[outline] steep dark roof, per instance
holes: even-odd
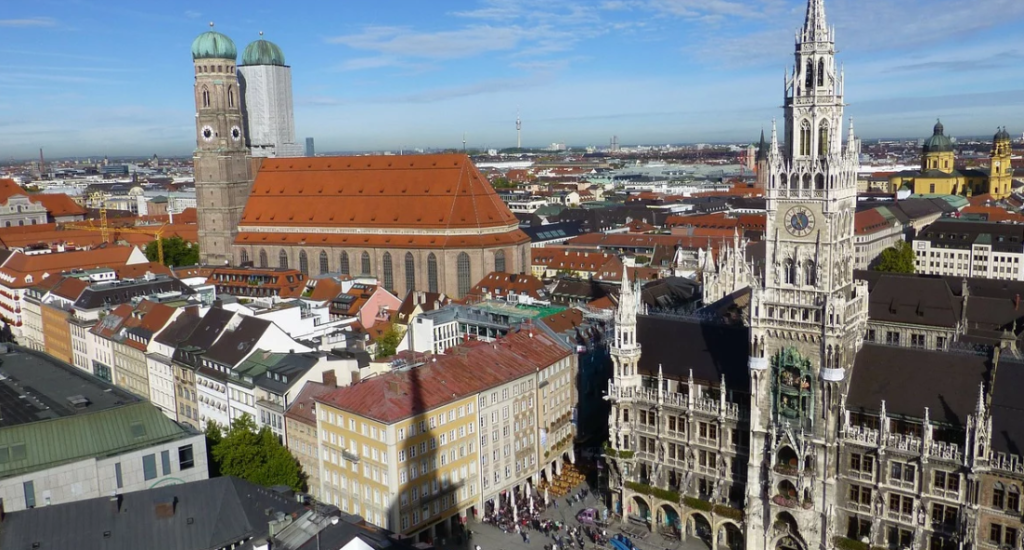
[[[852,375],[847,403],[847,409],[878,414],[882,400],[886,401],[887,414],[921,419],[927,406],[932,420],[958,427],[965,426],[967,416],[975,409],[979,384],[988,380],[991,364],[990,356],[955,352],[955,353],[866,344],[857,355]]]
[[[921,232],[917,239],[931,242],[933,246],[952,249],[969,249],[974,245],[990,245],[993,251],[1002,252],[1013,252],[1020,253],[1024,247],[1024,225],[1005,224],[988,222],[967,222],[943,219],[937,221],[930,225]]]
[[[651,315],[638,317],[637,337],[642,349],[639,370],[643,374],[657,376],[660,364],[664,376],[679,380],[687,379],[692,369],[695,380],[718,387],[724,374],[728,388],[740,391],[749,391],[748,354],[748,332],[746,327],[703,323],[688,318]]]
[[[133,297],[145,296],[157,293],[172,292],[179,292],[185,295],[190,295],[195,292],[178,278],[161,277],[151,281],[142,281],[133,283],[113,282],[93,285],[83,291],[74,304],[77,309],[93,309],[130,302]]]
[[[210,309],[202,319],[191,334],[181,345],[204,349],[208,349],[213,343],[224,329],[233,316],[234,312],[215,307]]]
[[[302,510],[302,505],[291,498],[233,477],[220,477],[206,480],[122,494],[119,507],[116,500],[104,497],[32,509],[6,514],[0,534],[0,547],[13,549],[32,548],[36,542],[40,548],[74,548],[78,550],[133,550],[144,548],[151,550],[189,550],[227,547],[250,538],[266,535],[276,512],[290,514]]]
[[[1002,356],[999,361],[994,387],[991,398],[991,411],[993,418],[991,450],[1024,457],[1024,405],[1021,400],[1020,395],[1021,388],[1024,388],[1024,364],[1017,360],[1009,360]]]
[[[955,327],[961,318],[962,300],[953,294],[946,280],[938,278],[911,277],[895,275],[883,275],[869,289],[869,316],[872,320],[920,325],[947,327]]]
[[[188,338],[200,320],[199,316],[190,310],[186,309],[183,313],[178,316],[175,320],[156,336],[155,340],[159,343],[176,348],[180,343]]]
[[[256,344],[273,323],[256,317],[244,316],[235,329],[227,331],[204,355],[205,358],[228,366],[236,366],[253,350]]]

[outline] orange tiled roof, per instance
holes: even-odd
[[[338,296],[341,292],[342,288],[340,280],[333,277],[318,279],[309,299],[316,302],[324,302],[332,300]]]
[[[30,195],[30,200],[45,207],[50,215],[54,217],[71,216],[86,216],[87,210],[78,204],[69,196],[62,193],[56,194],[36,194]]]
[[[986,205],[970,205],[960,210],[964,214],[978,214],[985,215],[988,222],[1005,222],[1024,223],[1024,215],[1012,212],[998,206]]]
[[[89,282],[84,280],[73,277],[64,277],[51,291],[51,293],[71,301],[77,300],[81,295],[83,291],[89,287]]]
[[[560,334],[575,329],[584,323],[583,312],[577,309],[568,309],[540,319],[537,321],[546,325],[557,334]]]
[[[131,278],[136,278],[144,276],[147,272],[156,275],[172,275],[171,270],[166,266],[157,262],[149,262],[144,263],[125,265],[115,268],[118,279]]]
[[[40,280],[44,274],[54,275],[75,269],[88,269],[100,267],[116,268],[125,265],[135,249],[134,247],[111,246],[111,247],[80,251],[32,255],[13,253],[0,268],[0,273],[14,278],[14,282],[5,282],[4,285],[10,288],[24,288],[33,285],[26,281],[26,277],[30,275],[36,280]]]
[[[855,213],[855,234],[864,234],[873,233],[890,225],[889,222],[876,209],[862,210]]]
[[[391,157],[329,157],[265,159],[258,172],[244,212],[240,227],[281,226],[295,227],[463,229],[518,226],[518,222],[467,156],[459,155],[426,155]]]
[[[468,292],[466,298],[472,298],[476,300],[483,299],[485,295],[489,294],[497,298],[503,298],[509,295],[527,295],[535,299],[542,300],[547,299],[543,282],[532,275],[524,274],[497,272],[492,272],[487,275]]]
[[[546,247],[531,248],[532,264],[546,267],[547,269],[560,270],[583,271],[591,272],[596,271],[606,264],[611,259],[616,259],[614,255],[602,252],[588,252],[562,248]]]
[[[438,356],[429,363],[404,371],[391,371],[333,391],[315,400],[348,412],[390,424],[420,414],[481,391],[495,387],[546,367],[570,355],[571,351],[544,332],[522,329],[492,343],[460,347],[459,353]]]
[[[299,298],[305,290],[307,279],[299,270],[293,269],[241,267],[220,267],[213,270],[206,283],[215,285],[218,291],[234,295],[255,295],[251,292],[257,288],[273,290],[272,294],[285,298]]]
[[[0,179],[0,203],[6,203],[8,199],[15,195],[27,195],[27,193],[15,182],[11,179]]]

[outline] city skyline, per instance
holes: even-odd
[[[464,132],[471,148],[515,147],[517,108],[522,116],[524,146],[539,147],[553,142],[605,146],[613,134],[623,143],[750,142],[776,116],[785,62],[806,4],[801,0],[633,0],[565,3],[554,9],[532,1],[485,0],[475,2],[401,3],[381,14],[362,6],[290,6],[286,14],[267,2],[151,6],[142,10],[123,2],[47,2],[15,7],[0,23],[9,37],[0,74],[0,149],[4,157],[31,158],[43,147],[49,156],[187,154],[195,147],[190,43],[212,21],[242,49],[261,32],[282,48],[293,71],[297,134],[314,137],[320,151],[390,150],[461,146]],[[1022,131],[1012,116],[1024,102],[1024,77],[1009,70],[1023,55],[1024,40],[1010,31],[1024,18],[1024,4],[1007,0],[987,0],[964,5],[950,0],[902,2],[830,0],[825,4],[844,49],[851,115],[862,137],[927,137],[936,117],[941,117],[950,135],[985,135],[1003,124],[1016,136]]]

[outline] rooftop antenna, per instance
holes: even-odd
[[[462,143],[463,147],[463,153],[467,152],[466,151],[466,145],[467,141],[466,140],[466,135],[464,131]]]

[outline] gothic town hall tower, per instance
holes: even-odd
[[[751,379],[750,458],[748,467],[747,502],[747,548],[805,548],[830,547],[835,528],[836,474],[836,443],[842,399],[867,322],[867,284],[853,281],[854,221],[859,147],[851,123],[845,149],[841,137],[843,117],[843,75],[835,61],[834,29],[827,25],[823,0],[809,0],[804,26],[797,34],[794,68],[786,75],[784,141],[781,145],[774,124],[766,158],[767,225],[765,271],[751,287],[749,372]]]

